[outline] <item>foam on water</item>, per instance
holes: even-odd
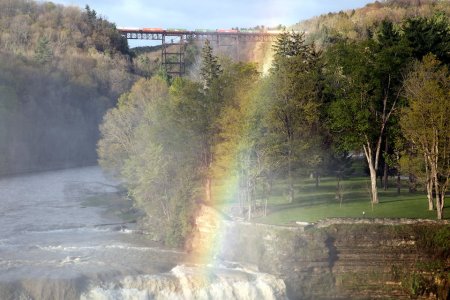
[[[286,289],[283,281],[271,275],[262,273],[253,267],[214,261],[212,265],[182,265],[187,262],[186,253],[171,249],[165,249],[147,237],[144,232],[135,229],[136,224],[124,224],[122,219],[106,213],[105,207],[87,207],[84,202],[94,196],[100,198],[118,191],[113,182],[106,179],[97,166],[0,179],[0,299],[134,299],[286,299]]]
[[[70,264],[74,264],[87,263],[89,262],[87,258],[78,256],[67,256],[67,257],[63,259],[60,263],[61,265]]]
[[[85,246],[62,246],[64,245],[43,246],[37,245],[36,248],[46,251],[55,251],[76,252],[86,250],[100,250],[115,249],[129,251],[151,251],[161,253],[165,253],[184,254],[184,252],[176,250],[170,249],[166,249],[155,247],[145,247],[133,246],[117,244],[107,245]]]
[[[249,299],[287,299],[286,294],[286,288],[284,282],[272,275],[248,270],[241,268],[232,268],[205,266],[193,266],[179,265],[172,269],[169,273],[158,275],[150,275],[128,276],[115,283],[110,282],[99,286],[92,287],[88,292],[81,295],[81,299],[86,300],[92,300],[121,299],[125,300],[144,299],[172,299],[176,300],[189,299],[240,299],[244,300]]]

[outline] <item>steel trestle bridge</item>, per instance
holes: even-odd
[[[126,39],[147,40],[154,40],[161,41],[162,46],[161,51],[161,64],[169,75],[182,76],[185,72],[185,50],[186,46],[189,41],[201,41],[208,40],[217,46],[234,46],[239,47],[239,43],[258,42],[272,42],[276,40],[278,35],[282,31],[276,30],[259,31],[245,30],[224,29],[212,30],[197,30],[191,31],[183,29],[142,28],[118,28],[118,30]]]

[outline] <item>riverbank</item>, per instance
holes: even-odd
[[[372,223],[341,223],[337,220],[324,226],[317,226],[293,228],[247,224],[232,225],[230,234],[235,242],[227,246],[221,254],[222,259],[251,262],[257,265],[260,270],[282,278],[286,283],[289,299],[371,299],[375,298],[386,299],[390,298],[405,299],[412,297],[420,297],[442,299],[448,299],[450,291],[449,263],[450,243],[450,226],[436,223],[424,223],[388,225]]]
[[[120,188],[117,183],[105,177],[99,167],[87,167],[4,178],[0,179],[0,276],[0,299],[10,300],[21,299],[79,299],[82,294],[95,287],[105,284],[114,284],[126,276],[157,275],[169,272],[182,261],[184,253],[170,249],[165,249],[139,232],[135,230],[131,219],[122,218],[128,213],[128,203],[121,204]]]
[[[40,173],[57,171],[68,170],[72,169],[90,167],[94,167],[98,165],[96,158],[95,160],[89,160],[82,162],[68,162],[56,163],[51,165],[39,166],[30,167],[30,166],[18,168],[12,170],[8,170],[0,169],[0,179],[4,178],[8,178],[22,176],[31,175]]]
[[[204,245],[213,239],[207,233],[218,234],[220,242],[211,247],[219,249],[216,256],[222,260],[255,265],[262,272],[268,273],[282,279],[285,283],[289,299],[407,299],[413,298],[434,299],[447,299],[450,292],[450,225],[448,221],[441,222],[429,220],[397,219],[328,219],[314,224],[290,226],[282,226],[234,221],[208,222],[208,218],[216,218],[212,209],[205,209],[201,220],[197,221],[200,226],[196,240],[191,241],[193,250],[200,248],[204,252]]]
[[[238,222],[225,218],[223,214],[211,208],[206,208],[197,220],[197,232],[203,232],[198,241],[191,241],[190,249],[192,261],[206,265],[212,261],[200,261],[215,249],[219,249],[215,256],[214,262],[234,262],[241,266],[252,266],[258,271],[282,279],[286,286],[286,292],[289,299],[362,299],[385,298],[408,299],[412,298],[435,299],[447,299],[450,292],[450,279],[447,275],[450,268],[450,220],[438,221],[426,219],[392,218],[329,218],[312,223],[303,222],[280,225],[251,222]],[[133,209],[131,201],[126,200],[126,194],[118,197],[89,198],[89,204],[105,208],[110,215],[119,216]],[[157,236],[141,222],[142,230],[147,232],[147,237]],[[217,239],[211,238],[211,234],[222,235]],[[135,220],[141,220],[140,215],[134,215]],[[201,253],[195,252],[201,248]],[[201,279],[191,278],[195,281]]]

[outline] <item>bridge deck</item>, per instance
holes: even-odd
[[[118,28],[118,30],[122,35],[128,39],[158,40],[162,40],[166,37],[179,37],[185,40],[199,40],[212,38],[227,37],[237,38],[238,40],[249,41],[274,41],[279,34],[279,32],[247,32],[230,30],[226,31],[202,31],[176,30],[154,29],[150,30],[146,29],[136,29]]]
[[[178,76],[182,76],[185,72],[185,64],[184,60],[185,54],[186,42],[193,40],[204,40],[208,39],[215,43],[216,46],[229,46],[232,44],[238,46],[240,42],[275,42],[280,31],[265,32],[251,31],[253,32],[234,30],[218,30],[214,31],[206,30],[195,30],[193,31],[185,30],[154,28],[118,28],[118,30],[126,39],[153,40],[158,40],[162,42],[161,55],[161,64],[169,75]],[[169,52],[168,48],[169,44],[172,48]]]

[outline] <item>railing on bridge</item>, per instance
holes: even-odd
[[[185,72],[185,65],[184,60],[186,43],[189,41],[203,40],[207,39],[221,47],[221,41],[232,42],[235,46],[239,47],[239,42],[272,42],[276,40],[277,36],[281,31],[276,30],[262,31],[253,31],[247,30],[243,31],[230,29],[206,30],[199,29],[192,31],[181,29],[144,28],[143,28],[118,28],[118,30],[126,39],[153,40],[157,40],[162,42],[161,58],[161,62],[166,71],[170,75],[182,76]],[[172,46],[169,53],[168,46]],[[230,47],[230,44],[225,45]]]

